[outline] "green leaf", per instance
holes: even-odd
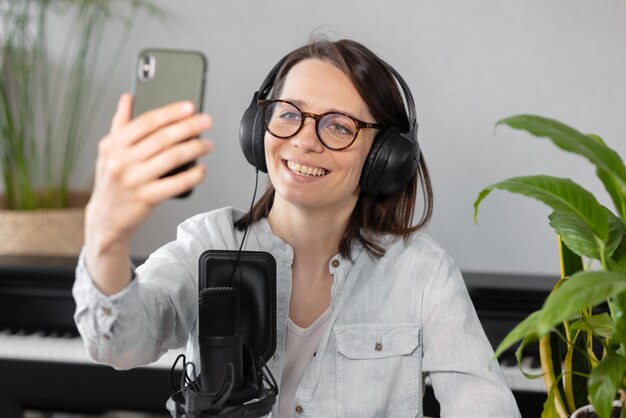
[[[554,386],[548,393],[546,400],[543,406],[542,415],[541,413],[541,418],[559,418],[556,408],[555,397],[555,391]]]
[[[586,158],[600,170],[602,171],[601,178],[610,195],[618,201],[616,205],[620,214],[624,217],[624,205],[623,201],[626,197],[626,169],[622,160],[617,152],[610,148],[597,136],[583,134],[577,130],[556,120],[534,115],[517,115],[497,121],[496,126],[504,124],[516,129],[524,130],[537,137],[545,137],[551,140],[556,146],[565,151],[575,153]]]
[[[616,398],[617,391],[620,387],[622,380],[626,374],[626,357],[613,353],[608,353],[604,358],[592,372],[589,381],[589,392],[592,403],[597,415],[601,418],[609,418],[612,410],[612,401]]]
[[[609,258],[623,239],[623,228],[621,219],[604,207],[609,224],[609,232],[607,242],[599,242],[588,224],[584,222],[581,218],[569,212],[559,211],[556,210],[549,215],[550,222],[550,226],[554,228],[568,248],[578,255],[600,260],[604,258]]]
[[[559,249],[559,254],[561,270],[561,278],[556,287],[557,287],[565,280],[564,278],[568,277],[579,271],[584,270],[583,261],[580,255],[574,253],[568,246],[564,244],[562,240],[559,235],[558,243]]]
[[[542,311],[537,311],[532,313],[515,327],[500,343],[495,352],[496,357],[500,356],[504,351],[519,341],[527,337],[531,338],[534,334],[538,334],[534,330],[538,328],[539,317]],[[540,336],[535,335],[535,339]]]
[[[549,331],[553,326],[578,314],[580,310],[588,307],[595,306],[620,293],[626,291],[626,274],[622,273],[603,271],[589,271],[576,273],[567,280],[556,290],[550,294],[540,312],[539,318],[534,331],[541,335]]]
[[[608,265],[608,269],[612,271],[619,271],[626,272],[626,227],[622,223],[622,228],[624,232],[624,237],[616,249],[613,253],[610,259],[607,260]]]
[[[604,338],[609,338],[613,333],[613,320],[607,312],[586,317],[582,317],[574,322],[570,326],[570,331],[574,333],[580,331],[585,331],[592,332],[597,335]]]
[[[596,170],[597,177],[601,180],[610,196],[618,212],[622,219],[626,219],[626,193],[620,189],[620,183],[617,178],[608,171],[600,168]],[[587,134],[587,136],[601,144],[606,145],[603,140],[599,136],[592,134]]]
[[[534,312],[521,322],[504,338],[496,349],[496,356],[500,356],[508,348],[527,337],[539,338],[547,334],[557,325],[566,320],[578,317],[581,309],[597,305],[614,296],[626,291],[626,274],[614,272],[601,271],[578,272],[567,280],[557,289],[550,294],[541,310]]]
[[[612,314],[614,321],[613,333],[610,338],[616,343],[626,346],[626,291],[616,296],[611,302]]]
[[[580,408],[588,403],[588,389],[587,385],[588,377],[591,371],[591,363],[587,352],[588,344],[588,333],[585,331],[578,331],[573,338],[573,343],[569,345],[565,360],[565,377],[568,387],[567,392],[573,403],[573,410]]]
[[[562,365],[563,361],[563,355],[562,351],[564,347],[562,343],[562,337],[565,329],[564,324],[559,324],[554,330],[541,337],[539,344],[539,351],[541,363],[541,367],[544,374],[544,383],[548,386],[555,391],[554,396],[554,403],[559,405],[562,410],[567,409],[566,404],[567,399],[564,384]]]
[[[535,335],[529,335],[524,338],[515,352],[515,357],[517,361],[518,367],[520,371],[526,378],[531,379],[536,379],[542,377],[544,373],[536,374],[532,374],[527,372],[522,366],[523,353],[526,347],[530,345],[534,345],[539,341]]]
[[[538,199],[560,213],[560,219],[569,218],[571,224],[573,220],[587,225],[596,239],[604,243],[609,239],[609,211],[599,203],[593,195],[582,187],[569,179],[560,178],[542,175],[535,176],[517,177],[508,179],[492,185],[480,192],[478,197],[474,204],[476,221],[479,203],[494,189],[500,189]],[[587,242],[588,246],[598,246],[598,242]],[[603,247],[598,249],[599,253],[604,251]],[[571,225],[572,229],[576,229],[576,225]],[[567,235],[571,236],[568,231]]]

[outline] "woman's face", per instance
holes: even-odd
[[[288,139],[279,139],[266,132],[265,137],[265,154],[269,175],[276,192],[274,204],[288,203],[306,209],[330,209],[350,213],[354,207],[360,191],[359,182],[362,168],[376,133],[375,129],[361,129],[354,143],[347,149],[340,151],[333,151],[323,146],[317,137],[314,119],[306,118],[304,126],[296,135]],[[286,77],[280,98],[296,104],[302,111],[319,114],[330,111],[336,111],[348,114],[357,119],[368,122],[376,122],[370,113],[368,108],[347,76],[339,69],[330,63],[319,59],[308,59],[298,63],[291,69]]]

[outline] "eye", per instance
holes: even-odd
[[[335,136],[347,137],[352,138],[356,129],[353,121],[348,118],[344,115],[334,114],[329,114],[324,119],[323,128],[329,133]]]
[[[339,123],[333,123],[328,127],[336,133],[339,134],[352,135],[353,133],[348,127],[343,125]]]
[[[299,112],[292,110],[284,110],[286,111],[281,111],[279,115],[279,118],[285,120],[292,120],[299,121],[301,116]]]

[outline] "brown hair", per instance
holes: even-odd
[[[344,72],[350,79],[378,123],[400,128],[403,133],[409,131],[409,123],[401,93],[392,74],[368,48],[354,41],[348,40],[331,41],[320,40],[296,49],[287,56],[274,82],[272,97],[279,97],[286,77],[291,68],[300,61],[311,58],[320,59],[331,63]],[[412,233],[426,225],[432,216],[433,199],[432,188],[425,160],[422,154],[415,174],[402,190],[392,195],[373,197],[361,192],[339,245],[339,251],[344,258],[350,258],[350,251],[354,242],[360,242],[370,254],[376,257],[384,255],[385,249],[377,240],[377,234],[391,234],[407,240]],[[241,230],[269,215],[273,203],[275,190],[269,180],[267,190],[249,212],[236,222],[236,227]],[[412,225],[419,183],[424,204],[418,224]]]

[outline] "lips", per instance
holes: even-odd
[[[297,175],[307,177],[321,177],[328,174],[328,170],[318,167],[313,167],[293,162],[294,161],[287,160],[286,165],[290,171]]]

